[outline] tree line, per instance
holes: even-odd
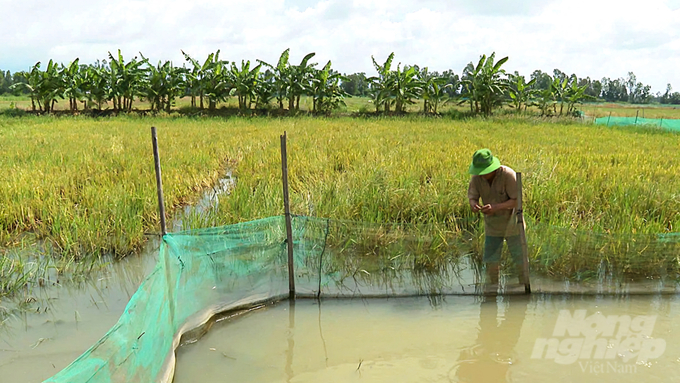
[[[680,92],[672,92],[673,87],[669,83],[664,93],[651,94],[651,86],[636,81],[636,75],[632,72],[628,72],[628,78],[619,78],[613,79],[605,77],[600,80],[593,80],[589,77],[583,78],[578,77],[574,74],[569,75],[555,68],[552,76],[548,73],[536,69],[530,76],[530,80],[536,80],[531,88],[538,90],[545,90],[549,89],[554,78],[559,78],[563,81],[566,77],[569,82],[576,81],[577,85],[586,87],[585,93],[595,100],[609,102],[627,102],[635,104],[646,104],[656,102],[663,104],[680,104]],[[347,80],[340,84],[348,94],[355,96],[370,96],[368,76],[363,72],[346,75]],[[455,74],[453,70],[447,70],[441,73],[434,71],[430,73],[434,77],[442,77],[446,83],[452,86],[445,91],[451,98],[459,95],[462,90],[459,76]],[[518,76],[517,71],[513,75]]]
[[[192,107],[212,110],[230,97],[237,97],[240,109],[265,108],[274,103],[284,110],[284,101],[290,111],[299,111],[300,98],[304,95],[313,97],[313,112],[329,112],[337,107],[347,95],[340,86],[342,76],[331,69],[331,61],[321,68],[308,61],[316,54],[308,53],[298,65],[289,63],[289,50],[285,49],[275,65],[258,60],[254,63],[244,60],[239,63],[222,60],[219,51],[209,54],[205,60],[200,61],[183,52],[186,62],[181,68],[169,61],[159,62],[155,65],[142,55],[125,60],[120,50],[115,55],[109,52],[108,60],[99,61],[89,65],[81,65],[78,58],[66,66],[50,60],[44,68],[39,61],[28,71],[15,73],[6,88],[10,93],[27,95],[31,100],[32,111],[51,112],[58,101],[69,99],[69,110],[74,112],[80,109],[100,109],[109,104],[114,111],[131,111],[134,100],[139,99],[149,101],[152,111],[169,111],[179,97],[190,97]]]
[[[276,108],[293,112],[299,111],[301,96],[312,98],[312,113],[329,113],[344,103],[346,97],[361,96],[370,97],[376,112],[404,113],[407,107],[422,99],[423,113],[438,113],[439,108],[446,103],[468,104],[471,113],[488,115],[501,106],[509,106],[518,111],[526,111],[528,107],[536,107],[542,115],[576,114],[576,105],[588,100],[623,101],[642,104],[654,101],[666,104],[680,104],[680,93],[673,91],[669,83],[665,94],[651,95],[651,87],[638,82],[631,71],[627,78],[594,80],[568,75],[555,68],[552,75],[536,69],[528,79],[516,72],[510,73],[502,69],[509,57],[496,60],[495,54],[481,56],[477,63],[470,62],[458,76],[452,69],[439,73],[417,65],[394,65],[394,52],[382,63],[371,57],[376,74],[367,78],[366,73],[342,74],[332,69],[330,60],[322,67],[310,61],[316,55],[310,52],[296,65],[290,62],[290,52],[287,48],[276,63],[268,63],[261,60],[232,62],[221,59],[219,50],[201,61],[184,52],[185,63],[180,67],[169,61],[154,63],[142,55],[125,60],[120,51],[92,64],[81,64],[79,58],[66,65],[50,61],[44,66],[39,61],[27,71],[18,72],[0,71],[0,94],[23,94],[31,98],[32,110],[50,113],[58,101],[69,99],[69,110],[111,108],[115,111],[131,111],[134,100],[147,100],[153,111],[169,111],[179,97],[190,97],[192,107],[212,110],[231,97],[235,97],[241,110]]]

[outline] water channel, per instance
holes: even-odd
[[[540,295],[492,298],[455,296],[432,298],[351,299],[343,300],[299,300],[292,306],[288,301],[272,305],[218,322],[200,341],[179,347],[174,383],[223,381],[266,382],[544,382],[549,379],[554,382],[674,382],[680,380],[680,325],[672,319],[680,313],[680,298],[674,295],[642,296],[592,296]],[[589,348],[586,338],[594,336],[596,346]],[[594,331],[584,336],[586,328]]]

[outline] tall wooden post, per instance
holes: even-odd
[[[160,163],[157,138],[156,129],[155,127],[151,127],[152,139],[153,151],[154,155],[157,190],[161,229],[162,237],[167,233],[166,228],[165,211],[163,194]]]
[[[282,175],[283,187],[283,193],[285,213],[285,218],[287,237],[288,262],[289,284],[289,298],[294,301],[295,297],[294,263],[293,250],[292,228],[289,201],[288,178],[287,158],[286,141],[286,133],[284,130],[284,134],[280,136],[281,144]]]
[[[520,239],[523,256],[523,283],[525,286],[525,293],[530,295],[531,291],[529,273],[528,245],[527,244],[525,228],[525,224],[523,216],[523,200],[522,177],[520,172],[516,173],[517,179],[518,196],[517,201],[517,208],[516,212],[517,216],[517,224],[519,225]]]

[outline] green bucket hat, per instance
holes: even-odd
[[[489,149],[478,149],[474,154],[472,163],[469,169],[469,173],[473,175],[484,175],[492,172],[496,170],[501,166],[500,162],[498,158],[494,157]]]

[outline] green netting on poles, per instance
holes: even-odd
[[[603,117],[595,119],[595,123],[599,125],[614,126],[641,126],[654,127],[667,130],[680,132],[680,120],[674,119],[655,119],[635,117],[618,117],[612,116],[610,117]]]
[[[162,242],[158,264],[132,297],[118,323],[100,340],[71,364],[46,382],[171,382],[174,373],[175,349],[179,346],[182,335],[207,323],[215,314],[264,302],[286,299],[288,295],[287,247],[284,217],[278,216],[234,225],[167,234]],[[292,219],[296,292],[299,297],[377,297],[481,293],[482,270],[481,257],[483,234],[477,230],[479,222],[469,222],[446,231],[434,227],[394,224],[372,224],[296,216]],[[680,273],[680,235],[673,233],[654,235],[612,235],[557,228],[534,223],[527,228],[532,273],[531,277],[532,291],[542,293],[677,293]],[[508,287],[515,278],[508,273],[501,278]]]
[[[171,382],[174,365],[174,349],[178,346],[181,333],[198,326],[214,314],[247,303],[278,297],[287,292],[287,276],[282,256],[282,239],[285,235],[283,219],[278,217],[226,227],[186,233],[167,234],[161,244],[158,264],[132,297],[119,321],[104,337],[66,368],[46,382]]]

